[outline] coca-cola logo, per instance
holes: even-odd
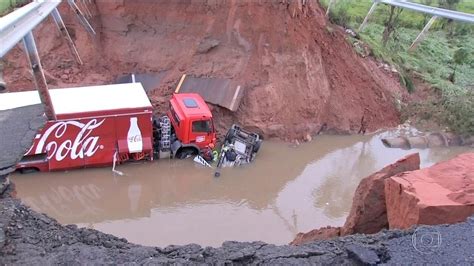
[[[130,138],[129,136],[128,141],[133,143],[137,142],[141,142],[142,140],[142,139],[141,135],[136,135],[131,137]]]
[[[101,126],[105,120],[100,121],[99,123],[97,119],[93,119],[84,124],[77,121],[70,121],[58,122],[48,128],[43,134],[38,142],[35,150],[35,154],[45,153],[49,151],[48,159],[54,158],[57,161],[61,161],[67,157],[74,160],[78,158],[90,157],[94,155],[100,147],[98,144],[99,136],[95,136],[91,135],[93,130]],[[63,137],[70,126],[79,128],[80,130],[74,139],[69,139],[65,140],[61,143],[57,140]],[[45,142],[49,139],[48,143]]]

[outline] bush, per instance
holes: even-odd
[[[446,110],[445,121],[447,125],[449,125],[452,130],[466,134],[474,135],[474,91],[471,89],[467,90],[463,90],[459,91],[455,90],[449,90],[449,93],[445,92],[443,96],[443,105]]]
[[[348,12],[349,8],[349,3],[347,0],[337,1],[337,5],[332,5],[334,6],[330,9],[329,16],[330,20],[334,23],[345,27],[350,27],[349,22],[350,24],[351,18]]]
[[[400,74],[400,82],[407,90],[410,93],[414,92],[415,88],[415,87],[412,80],[408,75],[404,74]]]

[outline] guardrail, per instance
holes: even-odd
[[[407,9],[418,12],[429,14],[433,16],[442,17],[449,19],[470,23],[474,23],[474,14],[472,14],[456,11],[441,8],[433,7],[411,2],[407,1],[395,0],[376,0],[373,2],[378,2],[390,5]]]
[[[50,14],[58,27],[59,31],[66,40],[72,53],[79,65],[82,61],[72,39],[71,38],[57,9],[58,5],[62,2],[59,0],[34,0],[34,1],[0,18],[0,58],[3,58],[18,42],[23,41],[26,54],[32,70],[34,83],[38,91],[42,102],[45,106],[45,112],[49,120],[53,120],[56,118],[49,94],[47,84],[32,31],[39,24]],[[90,34],[95,35],[95,31],[89,23],[82,12],[76,4],[74,0],[68,0],[70,7],[74,10],[80,22]],[[4,88],[4,83],[0,83]]]
[[[409,48],[409,51],[413,51],[419,43],[423,41],[428,31],[436,19],[440,17],[450,19],[457,21],[469,23],[474,24],[474,14],[465,13],[451,10],[428,6],[403,0],[373,0],[373,4],[367,14],[359,28],[359,32],[363,30],[367,23],[369,18],[374,11],[378,3],[380,3],[389,5],[410,10],[427,14],[432,15],[431,19],[427,23],[419,34]]]
[[[60,1],[55,1],[37,2],[32,2],[0,18],[0,44],[0,57],[2,57],[40,23],[60,4]]]

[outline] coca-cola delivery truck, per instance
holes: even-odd
[[[166,115],[155,119],[153,112],[153,108],[140,82],[110,85],[57,89],[49,90],[53,109],[58,119],[48,121],[44,127],[38,132],[30,149],[18,164],[17,169],[24,172],[34,170],[47,171],[108,165],[127,161],[168,157],[184,158],[190,155],[197,154],[211,143],[216,144],[216,135],[210,110],[200,95],[192,93],[184,94],[174,94],[170,100],[169,110]],[[37,91],[28,91],[0,94],[0,109],[7,109],[40,103],[40,99]]]

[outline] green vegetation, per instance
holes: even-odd
[[[2,16],[8,13],[15,7],[19,5],[21,5],[27,2],[26,0],[0,0],[0,16]]]
[[[370,46],[374,56],[395,66],[400,71],[400,82],[411,92],[416,89],[413,84],[412,78],[419,78],[430,84],[440,96],[436,98],[421,104],[417,104],[419,110],[408,108],[409,112],[417,112],[423,109],[424,118],[436,120],[447,125],[452,129],[461,133],[474,134],[474,25],[438,18],[434,23],[424,41],[413,51],[409,53],[408,49],[431,16],[407,10],[394,12],[395,16],[398,12],[399,16],[392,21],[394,29],[390,32],[386,45],[383,45],[383,37],[390,14],[390,7],[380,3],[370,19],[365,29],[359,33],[360,39]],[[336,0],[330,11],[330,20],[335,23],[356,30],[362,22],[372,4],[372,0]],[[474,14],[474,0],[414,0],[416,2],[432,6],[438,6]],[[321,4],[326,8],[329,0],[320,0]]]

